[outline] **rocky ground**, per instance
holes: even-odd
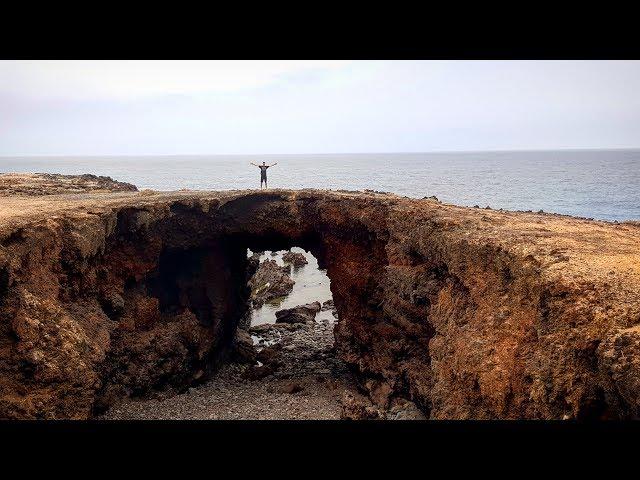
[[[344,362],[337,357],[334,346],[333,328],[336,322],[308,320],[300,323],[261,324],[250,328],[248,332],[241,329],[237,337],[235,350],[230,362],[222,367],[212,379],[201,385],[181,393],[174,390],[153,393],[144,399],[128,399],[97,418],[106,420],[426,420],[425,415],[409,400],[396,398],[386,410],[375,406],[367,396],[362,394],[355,378]]]
[[[88,174],[82,175],[67,175],[44,173],[6,173],[0,175],[0,195],[23,196],[33,196],[93,192],[137,192],[137,187],[128,183],[116,181],[109,177]]]
[[[101,419],[297,419],[341,419],[344,399],[360,398],[353,378],[343,362],[336,358],[333,346],[333,322],[322,321],[303,324],[265,324],[251,329],[258,356],[265,362],[250,364],[240,360],[225,365],[209,382],[180,394],[172,390],[155,394],[154,398],[143,400],[130,400],[111,408]]]

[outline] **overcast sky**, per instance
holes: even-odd
[[[189,61],[0,61],[0,155],[111,155],[399,152],[580,148],[640,148],[640,61]]]

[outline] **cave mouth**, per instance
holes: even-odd
[[[275,230],[270,228],[257,232],[233,228],[223,232],[199,212],[184,212],[154,225],[153,229],[135,228],[138,212],[128,211],[120,214],[118,230],[111,238],[100,266],[101,284],[97,299],[112,327],[110,352],[102,366],[103,381],[94,404],[94,414],[102,415],[130,396],[142,401],[161,395],[184,394],[192,389],[206,391],[212,383],[228,381],[232,385],[242,384],[251,390],[267,384],[277,395],[280,390],[294,394],[304,391],[308,399],[320,390],[320,402],[328,403],[329,394],[317,385],[333,385],[336,376],[340,381],[347,367],[336,356],[334,331],[337,316],[325,261],[325,243],[318,232],[306,230]],[[281,268],[293,287],[289,290],[255,306],[249,282],[263,262],[269,263],[277,273]],[[318,305],[308,318],[276,319],[276,313],[307,304]],[[217,398],[218,394],[212,391],[208,397]],[[260,251],[257,263],[251,259]],[[287,418],[287,412],[281,412],[279,418]],[[285,254],[295,257],[286,261]],[[249,410],[247,418],[255,418]],[[198,236],[188,234],[197,230]]]
[[[330,280],[320,260],[308,249],[279,242],[251,244],[244,239],[228,236],[185,248],[165,246],[157,252],[157,264],[140,281],[127,281],[124,303],[130,308],[136,303],[157,305],[157,321],[143,319],[154,309],[135,308],[136,321],[143,329],[131,331],[122,357],[110,377],[126,377],[129,395],[137,398],[135,402],[124,401],[121,394],[109,405],[95,411],[99,418],[112,419],[144,418],[229,419],[339,419],[342,413],[340,401],[343,391],[357,389],[351,370],[336,354],[334,332],[339,318],[333,304]],[[250,280],[263,263],[268,263],[275,272],[287,272],[294,285],[287,294],[270,299],[254,308]],[[277,321],[276,312],[316,304],[318,309],[305,319]],[[172,350],[149,353],[157,344],[165,345]],[[136,368],[137,379],[128,378],[132,363]],[[151,342],[139,345],[136,331]],[[132,315],[126,312],[112,318],[118,322]],[[261,246],[272,247],[259,252],[257,265],[252,261]],[[187,340],[194,327],[198,333],[195,341]],[[287,260],[285,254],[296,256]],[[142,383],[140,377],[151,381]]]
[[[134,209],[120,210],[116,227],[100,260],[101,277],[100,302],[111,329],[109,351],[100,369],[102,381],[94,402],[94,412],[113,412],[104,418],[329,419],[340,419],[342,392],[361,390],[351,350],[345,350],[344,332],[348,314],[356,313],[375,323],[382,314],[378,274],[385,263],[384,243],[356,223],[336,232],[311,221],[318,218],[311,212],[289,212],[280,205],[242,197],[240,205],[234,200],[214,211],[191,206],[171,206],[171,215],[150,223],[147,213]],[[256,304],[250,283],[263,261],[276,273],[284,266],[284,254],[303,255],[305,262],[296,267],[293,259],[286,273],[293,287]],[[146,414],[126,416],[123,401],[128,397],[152,401],[158,395],[171,398],[160,413],[153,404]],[[233,408],[223,412],[207,410],[210,405],[235,404],[239,398],[246,408],[241,415],[232,415]],[[190,402],[188,417],[171,409],[181,402],[172,392]],[[294,310],[283,320],[282,310]],[[316,406],[309,410],[303,405],[308,401]],[[265,411],[264,404],[274,407]]]

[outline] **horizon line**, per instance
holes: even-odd
[[[510,149],[468,150],[440,150],[418,151],[392,151],[370,152],[333,152],[311,153],[193,153],[143,154],[124,153],[114,154],[19,154],[0,155],[0,158],[19,158],[42,157],[178,157],[227,156],[303,156],[307,155],[312,156],[327,155],[384,155],[437,154],[482,153],[507,153],[530,152],[584,151],[609,151],[640,150],[640,146],[635,147],[607,147],[593,148],[571,147],[531,149],[530,148]]]

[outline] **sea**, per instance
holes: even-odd
[[[0,172],[43,172],[69,174],[92,173],[135,184],[138,188],[165,191],[184,189],[217,190],[259,188],[260,172],[252,163],[278,164],[268,169],[269,188],[307,188],[386,191],[413,198],[435,197],[444,202],[464,206],[490,207],[495,209],[543,211],[611,221],[640,220],[640,149],[623,150],[582,150],[415,153],[244,155],[106,156],[60,156],[0,157]]]

